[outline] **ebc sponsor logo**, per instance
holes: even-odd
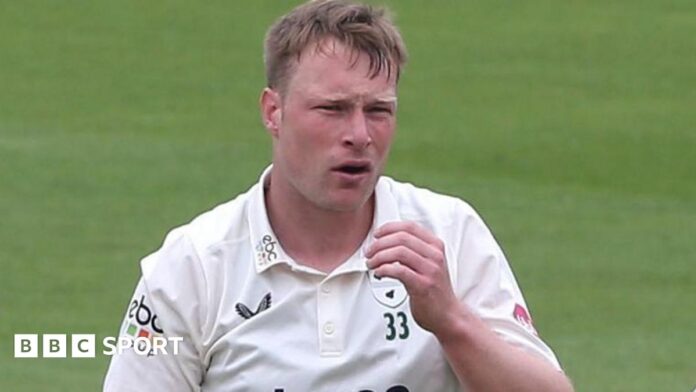
[[[159,326],[158,321],[158,317],[149,306],[147,306],[145,302],[146,298],[145,295],[141,295],[139,299],[135,299],[130,303],[127,315],[127,318],[132,321],[133,320],[141,327],[151,330],[158,334],[162,334],[163,330]]]
[[[275,248],[277,243],[270,235],[267,234],[263,236],[261,241],[256,245],[256,249],[257,261],[262,265],[266,265],[276,260],[278,256]]]
[[[154,312],[151,306],[148,306],[145,295],[140,295],[139,299],[136,297],[129,305],[127,314],[122,327],[121,337],[130,342],[130,347],[137,351],[146,353],[148,357],[155,355],[159,347],[157,343],[163,341],[163,331],[158,322],[158,317]]]

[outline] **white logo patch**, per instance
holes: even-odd
[[[403,284],[399,281],[395,279],[387,277],[379,278],[375,276],[374,271],[368,271],[368,274],[373,295],[378,302],[383,305],[392,308],[396,308],[403,304],[408,297],[408,294]]]

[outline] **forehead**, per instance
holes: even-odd
[[[299,95],[310,97],[336,99],[363,99],[391,101],[396,100],[396,79],[394,69],[391,73],[385,68],[375,76],[370,66],[370,59],[367,54],[353,50],[334,40],[328,40],[315,45],[311,45],[302,52],[294,66],[287,88],[288,95]]]

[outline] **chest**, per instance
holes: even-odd
[[[217,326],[207,347],[206,360],[208,367],[202,391],[257,391],[262,392],[325,391],[366,392],[457,391],[456,380],[449,369],[436,339],[413,320],[405,293],[400,300],[398,290],[391,290],[388,284],[375,285],[366,273],[354,272],[327,279],[286,273],[282,270],[250,278],[241,290],[221,301]]]

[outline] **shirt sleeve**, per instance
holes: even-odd
[[[118,343],[129,346],[113,354],[103,387],[104,392],[167,391],[179,392],[199,391],[204,372],[200,344],[205,313],[205,279],[195,249],[186,236],[180,233],[172,232],[167,238],[161,249],[145,258],[141,263],[142,274],[128,307],[119,331]]]
[[[456,258],[456,265],[452,266],[455,271],[457,296],[467,305],[499,336],[505,341],[534,355],[541,357],[560,370],[560,365],[553,351],[539,336],[535,329],[526,303],[516,280],[503,252],[490,231],[475,211],[466,204],[465,213],[458,231],[459,237],[459,247]]]

